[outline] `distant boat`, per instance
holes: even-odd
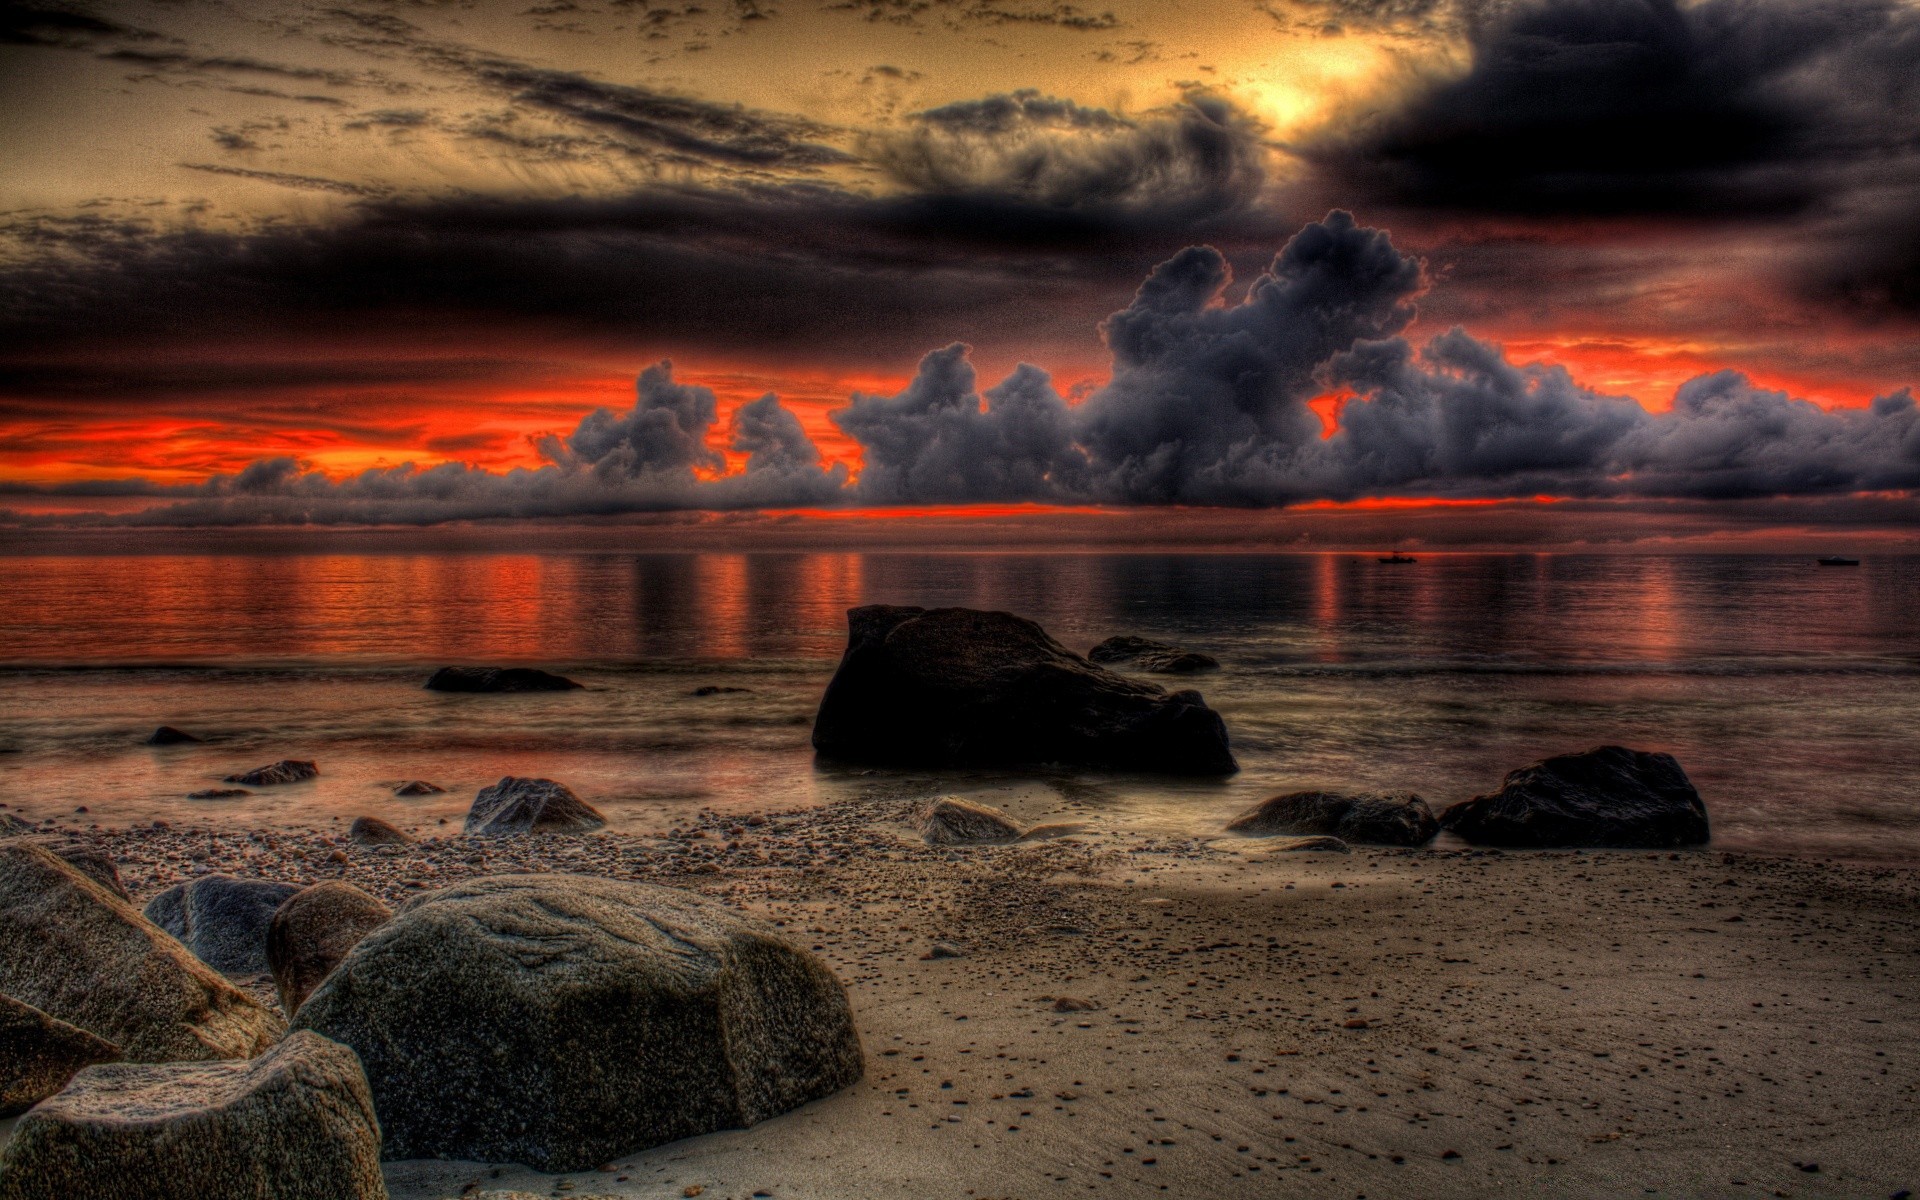
[[[1396,552],[1388,556],[1380,556],[1377,561],[1384,564],[1411,564],[1417,562],[1416,558]]]
[[[1837,555],[1821,556],[1817,559],[1818,565],[1830,567],[1856,567],[1860,565],[1860,560]]]

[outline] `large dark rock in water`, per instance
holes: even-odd
[[[1310,791],[1275,796],[1250,808],[1227,825],[1227,831],[1245,836],[1331,836],[1347,842],[1408,846],[1422,846],[1436,835],[1440,827],[1425,799],[1413,794],[1344,794]]]
[[[257,1197],[275,1200],[387,1200],[380,1164],[380,1132],[364,1075],[351,1050],[302,1031],[251,1062],[92,1066],[80,1072],[68,1087],[24,1116],[0,1159],[0,1200],[204,1200],[209,1197]]]
[[[531,668],[448,667],[437,670],[423,686],[428,690],[471,693],[507,693],[560,691],[580,689],[583,685],[562,676]]]
[[[303,889],[298,884],[242,879],[216,873],[176,885],[156,895],[145,907],[143,916],[187,946],[197,957],[217,970],[230,975],[257,975],[268,970],[266,947],[268,927],[279,905]]]
[[[128,1060],[148,1062],[250,1057],[274,1042],[284,1029],[279,1017],[246,995],[120,898],[44,848],[15,841],[0,841],[0,991],[120,1046]]]
[[[1173,692],[1106,671],[1066,649],[1035,623],[1003,612],[868,605],[849,611],[849,644],[816,714],[812,743],[822,756],[849,761],[914,766],[1065,764],[1201,775],[1227,774],[1237,770],[1222,721],[1195,690]]]
[[[80,1068],[121,1058],[118,1046],[9,996],[0,993],[0,1118],[14,1116],[62,1089]]]
[[[1104,664],[1126,664],[1144,672],[1170,674],[1191,674],[1218,670],[1220,663],[1211,656],[1135,635],[1116,635],[1092,647],[1087,656],[1092,662]]]
[[[844,989],[821,960],[703,896],[650,885],[582,876],[532,875],[480,879],[416,898],[358,945],[300,1008],[294,1022],[358,1050],[371,1085],[390,1159],[433,1157],[527,1164],[545,1172],[582,1170],[658,1144],[760,1121],[852,1084],[862,1075],[863,1059]]]
[[[319,773],[315,762],[308,760],[282,760],[274,763],[245,772],[224,777],[224,781],[251,786],[274,786],[306,781],[317,777]]]
[[[305,888],[285,902],[273,915],[267,934],[266,958],[284,1011],[290,1018],[309,995],[366,935],[392,919],[392,910],[382,901],[346,881],[330,880]]]
[[[603,827],[606,823],[603,816],[564,785],[552,780],[506,776],[494,785],[479,791],[465,820],[464,832],[468,834],[495,835],[586,832]]]
[[[1510,773],[1498,791],[1455,804],[1440,814],[1441,825],[1470,842],[1495,846],[1661,848],[1701,844],[1709,840],[1709,821],[1704,803],[1678,763],[1670,756],[1607,745],[1584,753],[1553,757]]]

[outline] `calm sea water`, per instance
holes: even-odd
[[[1032,818],[1073,819],[1097,828],[1210,833],[1240,808],[1276,791],[1310,787],[1414,789],[1440,806],[1495,786],[1506,771],[1548,754],[1614,742],[1675,753],[1707,799],[1720,846],[1901,862],[1920,856],[1920,557],[1871,557],[1858,569],[1820,568],[1804,557],[1433,555],[1397,568],[1360,555],[369,553],[7,557],[0,595],[0,801],[32,817],[117,826],[146,820],[321,827],[368,812],[427,832],[460,820],[476,789],[508,773],[566,781],[626,830],[661,831],[700,807],[759,809],[829,802],[876,788],[976,795]],[[817,767],[807,744],[812,712],[844,643],[845,609],[869,601],[1002,608],[1034,618],[1077,650],[1116,632],[1143,633],[1215,654],[1225,669],[1196,683],[1224,716],[1244,771],[1223,783],[1085,772],[886,773]],[[582,681],[586,691],[530,696],[443,696],[420,688],[431,668],[450,663],[544,665]],[[225,802],[185,799],[226,774],[285,757],[317,759],[320,780]],[[162,722],[205,736],[205,745],[155,749],[140,742]],[[445,796],[400,800],[389,785],[418,777],[449,788]],[[746,689],[697,698],[703,684]]]

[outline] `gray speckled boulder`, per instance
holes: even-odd
[[[543,1171],[581,1170],[661,1143],[760,1121],[852,1084],[863,1072],[862,1054],[843,987],[819,959],[706,897],[651,885],[569,875],[526,875],[476,880],[413,899],[388,924],[367,936],[301,1006],[293,1022],[356,1048],[367,1071],[391,1159],[434,1157],[527,1164]]]
[[[265,1200],[386,1200],[380,1164],[380,1135],[365,1077],[350,1049],[302,1031],[251,1062],[92,1066],[80,1072],[66,1089],[23,1116],[0,1161],[0,1200],[205,1200],[210,1197],[256,1197]]]
[[[0,842],[0,990],[120,1046],[128,1060],[144,1062],[250,1057],[274,1042],[284,1029],[279,1017],[239,990],[131,906],[43,847]]]
[[[224,777],[224,781],[249,786],[277,786],[310,780],[317,777],[319,773],[315,762],[308,760],[282,760],[275,763]]]
[[[61,1089],[81,1067],[121,1058],[118,1046],[0,992],[0,1118],[16,1115]]]
[[[506,776],[494,785],[479,791],[465,820],[464,832],[468,834],[497,835],[548,833],[588,832],[606,825],[604,817],[564,785],[552,780]]]
[[[1326,835],[1354,843],[1419,846],[1431,841],[1440,827],[1425,799],[1413,794],[1347,794],[1307,791],[1275,796],[1246,810],[1227,825],[1227,831],[1245,836],[1289,835],[1293,836]]]
[[[1002,810],[956,797],[945,797],[933,801],[920,815],[920,832],[929,845],[958,845],[1008,843],[1019,839],[1026,833],[1022,826]]]
[[[266,957],[284,1010],[290,1018],[304,1000],[368,933],[389,921],[394,913],[384,902],[348,882],[333,880],[307,887],[283,903],[273,915],[267,934]]]
[[[1663,848],[1702,844],[1709,840],[1710,830],[1705,804],[1673,756],[1607,745],[1583,753],[1557,756],[1509,773],[1499,790],[1448,807],[1439,819],[1444,828],[1475,844],[1511,847],[1588,847]]]
[[[267,971],[266,942],[268,927],[277,908],[302,888],[296,884],[240,879],[216,873],[176,885],[155,896],[145,907],[144,916],[187,946],[200,960],[228,975],[256,975]]]

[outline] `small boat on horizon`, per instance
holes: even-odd
[[[1817,560],[1818,565],[1830,567],[1858,567],[1861,560],[1837,555],[1821,556]]]
[[[1388,556],[1380,556],[1377,561],[1384,564],[1411,564],[1417,562],[1416,558],[1395,551]]]

